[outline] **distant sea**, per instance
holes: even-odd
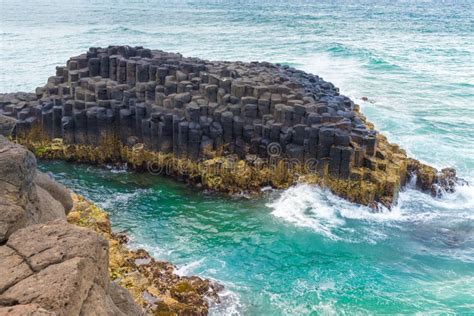
[[[462,177],[474,184],[474,1],[111,1],[76,1],[0,0],[0,92],[29,91],[45,83],[57,65],[63,65],[69,57],[86,51],[88,47],[115,44],[139,45],[213,60],[262,60],[287,64],[322,76],[360,104],[363,112],[390,141],[398,143],[412,156],[437,167],[454,166]],[[110,214],[115,230],[128,230],[134,246],[145,247],[158,257],[172,261],[182,274],[196,274],[217,280],[226,286],[221,305],[211,307],[214,315],[276,315],[416,313],[440,314],[471,313],[474,309],[474,187],[461,187],[455,194],[435,199],[409,187],[400,194],[398,205],[390,212],[374,214],[367,209],[344,201],[325,191],[305,185],[268,193],[256,201],[205,194],[168,179],[56,162],[41,162],[41,168],[51,171],[57,178],[105,208]]]

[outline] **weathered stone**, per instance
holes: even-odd
[[[7,192],[7,187],[13,186],[19,191],[23,193],[28,193],[32,185],[33,180],[36,174],[36,161],[32,153],[28,151],[22,146],[10,142],[4,137],[0,135],[0,194]]]
[[[0,246],[0,265],[3,269],[0,269],[0,293],[2,293],[9,288],[20,281],[28,277],[34,273],[33,271],[25,261],[21,255],[17,253],[14,249],[7,246]]]
[[[37,171],[34,179],[34,183],[48,192],[53,198],[61,203],[65,210],[66,214],[72,209],[73,203],[69,190],[61,184],[55,181],[48,175],[42,172]]]
[[[144,314],[141,308],[135,303],[127,290],[113,282],[111,282],[109,286],[109,295],[111,299],[115,305],[123,314],[128,315],[135,315],[139,316]]]
[[[23,207],[19,206],[14,203],[7,200],[0,202],[0,215],[1,213],[0,222],[0,243],[5,242],[13,232],[25,226],[28,222],[28,217],[26,212]],[[0,280],[6,280],[3,276]]]
[[[19,304],[19,305],[0,307],[0,315],[5,316],[15,316],[19,315],[26,316],[46,316],[48,315],[53,316],[57,315],[56,313],[48,311],[41,307],[40,305],[36,304]]]
[[[17,120],[13,118],[0,114],[0,135],[6,136],[7,137],[12,135],[15,127],[16,125]]]
[[[87,258],[73,258],[73,259],[49,266],[35,274],[17,283],[0,295],[0,300],[8,300],[15,301],[20,304],[25,304],[36,303],[40,305],[44,308],[62,315],[78,315],[83,302],[87,296],[89,290],[93,283],[95,268],[92,261]]]

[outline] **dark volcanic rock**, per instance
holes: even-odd
[[[295,127],[295,137],[288,140],[290,144],[299,145],[309,141],[309,136],[303,131],[317,122],[333,135],[341,129],[336,123],[344,119],[348,120],[349,131],[356,124],[353,113],[353,102],[348,98],[340,95],[337,89],[317,76],[305,73],[290,67],[283,67],[264,62],[211,62],[195,58],[186,58],[178,54],[147,50],[144,57],[141,49],[125,46],[115,47],[92,48],[88,53],[71,58],[65,67],[60,67],[56,76],[50,77],[46,86],[37,90],[37,99],[32,98],[19,103],[12,94],[0,96],[0,113],[17,118],[19,126],[18,133],[29,129],[34,121],[40,123],[49,137],[59,137],[70,143],[97,144],[101,137],[118,132],[124,144],[130,136],[135,136],[149,148],[160,147],[160,140],[167,136],[167,116],[172,115],[180,122],[176,137],[171,138],[177,155],[194,157],[203,155],[200,149],[203,142],[217,149],[224,144],[248,143],[248,149],[236,152],[243,158],[247,154],[258,154],[252,151],[251,139],[259,138],[260,146],[269,143],[268,135],[262,134],[260,125],[271,127],[276,124],[289,128]],[[329,148],[336,144],[334,138],[321,139],[321,145],[323,156],[329,156]],[[202,130],[199,123],[204,119],[208,126],[217,125],[222,126],[222,135],[213,134],[209,129]],[[370,143],[364,140],[369,134],[361,125],[358,139],[351,140],[363,147]],[[143,124],[151,119],[159,127],[144,131]],[[295,146],[283,147],[282,155],[293,156]],[[272,139],[279,141],[281,132],[274,130]],[[315,151],[309,150],[306,158],[317,157]],[[110,120],[99,121],[99,112],[103,117],[110,115]],[[367,155],[374,155],[373,147],[368,149]],[[191,129],[186,123],[197,123]],[[159,140],[157,146],[152,143],[155,138]],[[236,146],[227,146],[232,150]]]
[[[156,50],[125,46],[111,46],[104,48],[92,48],[85,54],[70,58],[65,67],[58,67],[56,75],[49,78],[46,86],[36,89],[36,95],[21,93],[0,95],[0,113],[16,119],[15,134],[21,138],[29,133],[35,125],[40,127],[43,138],[61,138],[66,145],[87,145],[95,147],[112,139],[119,139],[121,143],[131,147],[142,143],[146,150],[172,154],[177,158],[197,161],[211,151],[232,155],[244,160],[251,154],[266,159],[269,145],[279,144],[278,158],[301,162],[316,161],[325,185],[336,193],[359,203],[367,204],[377,201],[390,205],[408,176],[406,153],[377,132],[359,111],[359,107],[330,83],[317,76],[286,66],[264,62],[237,62],[209,61]],[[87,162],[87,155],[82,154],[79,160]],[[435,183],[425,183],[429,187]]]

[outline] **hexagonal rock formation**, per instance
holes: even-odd
[[[140,47],[112,46],[105,48],[92,48],[86,53],[69,59],[65,67],[57,67],[56,75],[49,78],[46,86],[37,89],[35,94],[18,93],[0,95],[0,114],[17,118],[16,135],[25,136],[37,122],[45,138],[62,138],[64,145],[86,145],[90,148],[98,147],[107,139],[113,138],[130,147],[140,143],[146,151],[172,155],[176,158],[195,161],[199,158],[209,159],[209,152],[220,153],[220,157],[232,155],[252,166],[256,159],[272,158],[289,159],[315,171],[315,182],[352,201],[367,204],[377,201],[390,206],[400,187],[405,183],[409,171],[420,175],[420,188],[433,191],[440,182],[438,171],[414,160],[407,159],[405,152],[378,133],[358,110],[358,106],[330,83],[317,76],[289,67],[263,62],[213,62]],[[260,175],[235,182],[244,189],[267,185],[284,186],[282,180],[278,183],[270,177],[259,181]],[[455,179],[453,171],[443,172],[444,178]],[[302,168],[298,174],[308,174],[308,168]],[[296,181],[292,179],[285,182],[288,186]],[[66,155],[73,159],[75,154]],[[288,179],[295,176],[289,173]]]

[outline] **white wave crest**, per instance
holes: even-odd
[[[345,224],[344,219],[340,218],[334,208],[322,198],[322,194],[314,187],[305,184],[301,184],[290,188],[282,193],[280,197],[275,201],[266,205],[273,209],[272,215],[283,219],[298,226],[310,228],[319,233],[331,239],[339,239],[331,230],[334,228]]]
[[[189,263],[182,266],[175,270],[175,273],[180,276],[184,276],[192,274],[198,267],[202,266],[202,265],[205,260],[205,258],[201,258],[201,259],[190,262]]]
[[[219,316],[223,315],[230,316],[236,316],[241,315],[244,307],[241,302],[239,296],[234,292],[228,289],[229,284],[225,284],[224,288],[219,294],[220,303],[216,304],[211,302],[209,309],[209,315],[214,316]]]
[[[279,193],[278,197],[266,205],[273,210],[271,214],[299,227],[309,228],[327,238],[334,240],[344,240],[354,242],[367,241],[371,242],[385,237],[382,226],[391,225],[396,225],[406,222],[415,223],[424,223],[442,220],[468,220],[473,218],[474,200],[474,186],[459,186],[454,194],[447,194],[441,198],[434,198],[415,189],[408,188],[400,193],[397,205],[390,210],[384,209],[380,212],[375,212],[369,208],[352,203],[336,196],[327,190],[306,184],[299,184]],[[348,221],[355,221],[368,224],[369,227],[359,227],[359,237],[354,237],[358,232],[348,225]],[[371,236],[363,236],[362,231],[369,232]]]
[[[136,198],[142,195],[147,193],[150,189],[138,189],[133,192],[127,193],[114,193],[116,194],[110,196],[103,201],[101,201],[97,202],[98,206],[104,209],[111,209],[117,206],[118,205],[122,205],[127,204],[132,201]]]

